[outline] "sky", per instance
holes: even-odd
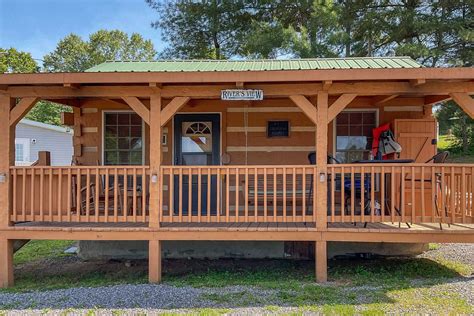
[[[44,55],[54,50],[58,41],[71,33],[75,33],[85,39],[92,33],[100,29],[118,29],[130,33],[136,32],[140,34],[146,39],[152,40],[156,50],[161,51],[164,46],[159,31],[151,27],[151,23],[157,19],[157,13],[146,4],[144,0],[0,0],[0,47],[5,48],[13,47],[19,50],[29,52],[40,64]]]

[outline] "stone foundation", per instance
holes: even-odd
[[[207,259],[232,258],[265,259],[278,259],[289,258],[308,259],[309,255],[285,253],[285,242],[251,241],[163,241],[162,246],[163,258],[178,259],[186,258]],[[148,242],[144,241],[79,241],[79,255],[82,259],[87,260],[122,259],[144,259],[148,257]],[[334,256],[367,253],[384,256],[413,256],[419,254],[428,249],[427,244],[389,243],[365,243],[343,242],[328,242],[328,258],[333,258]]]

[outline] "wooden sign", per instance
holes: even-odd
[[[226,90],[222,90],[221,93],[221,99],[224,100],[233,100],[231,101],[238,100],[263,100],[263,90],[240,89],[228,89]]]

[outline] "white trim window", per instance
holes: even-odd
[[[369,159],[372,143],[372,131],[377,125],[377,111],[352,110],[350,111],[343,111],[337,116],[335,126],[335,151],[337,159],[344,163],[350,163],[357,160]]]
[[[31,165],[30,158],[30,139],[28,138],[16,138],[15,141],[15,165],[24,166],[26,166]]]
[[[104,136],[103,143],[104,165],[143,165],[144,143],[143,122],[139,115],[133,112],[104,112]]]

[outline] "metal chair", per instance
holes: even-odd
[[[366,176],[365,175],[363,183],[361,179],[354,179],[354,186],[352,186],[352,180],[350,179],[343,181],[344,189],[345,200],[346,210],[345,208],[346,215],[350,215],[349,205],[351,205],[352,191],[354,189],[354,198],[355,200],[359,199],[361,201],[363,195],[365,201],[363,211],[361,208],[360,213],[364,212],[364,215],[370,215],[371,211],[371,200],[370,196],[371,186],[371,178]],[[364,228],[366,228],[368,223],[366,221],[364,224]],[[353,225],[356,225],[355,221]]]
[[[429,182],[433,185],[434,184],[436,188],[435,189],[435,196],[434,194],[435,203],[434,203],[436,211],[438,218],[440,215],[439,211],[438,198],[438,194],[442,189],[442,174],[440,173],[435,173],[435,179],[429,179],[425,180],[425,182]],[[444,151],[435,155],[428,160],[427,159],[426,163],[430,163],[439,164],[445,163],[449,155],[449,153],[450,152]],[[448,210],[446,204],[445,206],[445,215],[447,218],[448,214]],[[442,231],[442,223],[440,223],[440,228]],[[448,227],[450,227],[450,225],[448,222]]]

